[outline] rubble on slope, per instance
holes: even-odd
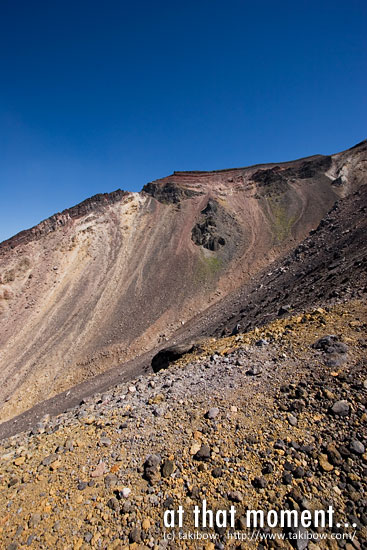
[[[288,319],[279,319],[248,334],[203,341],[200,349],[182,357],[168,369],[113,388],[109,391],[84,400],[79,406],[57,417],[46,417],[30,431],[2,441],[0,447],[0,503],[3,513],[0,522],[1,547],[10,550],[25,548],[86,550],[90,548],[106,549],[221,548],[291,548],[290,541],[256,542],[229,540],[220,528],[213,532],[214,542],[167,541],[163,539],[163,511],[183,505],[187,510],[205,498],[209,507],[227,509],[234,503],[238,511],[237,529],[244,527],[240,510],[247,508],[312,510],[333,505],[344,532],[344,522],[357,525],[355,541],[338,545],[335,539],[308,544],[309,549],[367,549],[367,527],[366,476],[367,472],[367,438],[366,321],[367,305],[362,299],[326,310],[319,308]],[[331,356],[344,358],[340,365],[327,363]]]

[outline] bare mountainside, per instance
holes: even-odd
[[[315,228],[337,200],[357,191],[366,181],[367,143],[363,142],[350,150],[330,156],[316,156],[292,162],[210,172],[179,172],[146,185],[140,193],[117,192],[93,197],[0,244],[0,385],[1,421],[7,420],[42,401],[108,370],[123,364],[163,344],[211,305],[245,286],[267,266],[293,249]]]

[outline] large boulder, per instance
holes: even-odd
[[[151,365],[154,372],[157,372],[164,369],[168,368],[169,365],[187,353],[190,353],[194,347],[192,343],[185,343],[187,344],[176,345],[165,348],[159,351],[152,359]]]

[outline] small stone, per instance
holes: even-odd
[[[195,458],[198,460],[206,460],[210,459],[211,453],[210,448],[208,445],[204,444],[202,444],[200,448],[195,455]]]
[[[79,491],[83,491],[87,486],[88,485],[87,482],[79,482],[78,486],[77,484],[77,488]]]
[[[223,474],[223,470],[219,467],[217,467],[212,470],[212,475],[214,478],[218,478],[222,476]]]
[[[305,474],[305,472],[302,466],[297,466],[294,471],[293,473],[295,478],[303,478]]]
[[[50,466],[50,469],[53,471],[57,470],[61,465],[61,461],[59,460],[54,461]]]
[[[141,540],[141,531],[139,527],[134,527],[131,531],[129,537],[130,542],[133,543],[139,543]]]
[[[256,488],[265,488],[267,484],[267,481],[262,477],[255,477],[252,482],[253,486]]]
[[[243,498],[243,497],[240,491],[232,491],[228,493],[228,499],[234,502],[242,502]]]
[[[14,486],[18,484],[19,483],[19,479],[16,477],[11,477],[8,483],[8,486],[9,488]]]
[[[22,465],[25,461],[25,457],[23,456],[19,456],[21,457],[17,457],[14,461],[14,465],[18,466]]]
[[[124,501],[122,505],[121,510],[123,514],[127,514],[131,512],[132,510],[132,505],[131,501]]]
[[[119,509],[119,503],[116,497],[111,497],[107,503],[107,506],[113,510],[116,511],[120,510]]]
[[[296,417],[290,413],[288,413],[288,421],[290,425],[295,426],[297,425],[297,421],[298,422]]]
[[[104,446],[108,447],[111,446],[111,439],[107,437],[102,437],[99,442],[100,446]]]
[[[336,415],[341,416],[346,416],[349,414],[350,408],[349,402],[345,400],[341,400],[336,402],[335,402],[332,408],[332,412]]]
[[[60,530],[61,524],[59,520],[58,520],[54,523],[53,528],[53,530],[57,532],[58,531]]]
[[[190,448],[190,454],[192,455],[196,455],[196,453],[200,450],[201,446],[201,444],[196,442],[192,444]]]
[[[286,461],[284,464],[284,469],[287,471],[293,472],[294,471],[296,467],[292,462]]]
[[[215,419],[218,415],[220,411],[219,410],[219,409],[215,407],[211,407],[206,414],[206,417],[211,420]]]
[[[118,482],[118,477],[114,474],[110,473],[105,477],[104,481],[106,489],[107,488],[115,487],[116,486]]]
[[[324,395],[326,398],[331,400],[335,398],[334,394],[329,390],[327,388],[323,390]]]
[[[350,450],[357,454],[363,454],[365,451],[365,447],[359,440],[355,439],[353,439],[350,444]]]
[[[254,366],[250,368],[250,369],[246,371],[246,375],[253,376],[260,376],[262,372],[262,370],[259,366],[255,365]]]
[[[278,316],[280,316],[284,315],[290,311],[291,307],[288,303],[287,305],[283,305],[279,308],[278,312]]]
[[[333,465],[328,462],[328,458],[327,455],[323,454],[320,454],[319,457],[319,464],[322,470],[326,472],[329,472],[333,470],[334,469]]]
[[[151,484],[159,480],[160,478],[160,469],[161,457],[157,455],[149,455],[144,464],[144,472],[145,478],[149,480]]]
[[[65,442],[64,447],[67,451],[73,451],[74,447],[74,443],[72,439],[69,439]]]
[[[265,463],[262,469],[262,472],[264,475],[272,473],[274,471],[274,467],[272,463],[268,462],[266,463]]]
[[[149,530],[151,523],[150,525],[150,520],[147,518],[145,518],[142,523],[142,527],[144,531],[145,531]]]
[[[124,487],[121,492],[123,498],[128,498],[131,493],[131,489],[127,487]]]
[[[162,466],[162,477],[164,477],[164,478],[168,477],[174,472],[175,466],[175,465],[173,461],[169,459],[165,459]]]
[[[58,459],[58,455],[56,454],[51,454],[43,459],[41,464],[44,466],[48,466],[57,461]]]
[[[268,345],[268,341],[262,338],[257,341],[256,341],[255,345],[258,347],[262,347],[263,346]]]
[[[95,469],[91,474],[91,475],[94,479],[96,477],[100,477],[104,475],[106,471],[106,465],[104,462],[100,462]]]
[[[287,472],[284,472],[282,478],[282,482],[285,484],[291,484],[292,482],[293,477],[291,473]]]
[[[32,515],[29,521],[29,527],[32,528],[36,526],[40,523],[41,519],[41,515],[38,513],[36,513]]]
[[[306,550],[309,545],[309,542],[307,538],[307,530],[301,526],[297,528],[295,527],[291,527],[291,532],[293,533],[293,537],[292,541],[294,545],[297,550]]]

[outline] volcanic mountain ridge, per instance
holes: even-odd
[[[2,329],[0,336],[0,381],[1,417],[4,421],[62,392],[71,393],[76,385],[84,382],[95,391],[118,372],[120,376],[134,376],[149,368],[151,356],[168,342],[186,340],[217,330],[203,312],[218,301],[217,310],[224,310],[233,298],[253,284],[253,308],[259,307],[258,294],[260,279],[273,263],[297,247],[320,222],[337,201],[359,193],[365,195],[367,144],[363,142],[350,150],[330,156],[316,156],[290,162],[211,172],[176,172],[171,176],[147,184],[140,193],[117,192],[93,197],[0,244],[0,310]],[[218,331],[233,330],[229,323],[242,321],[248,328],[256,317],[247,304],[218,323]],[[285,280],[278,279],[274,301],[289,300],[280,289]],[[298,262],[303,252],[298,250]]]

